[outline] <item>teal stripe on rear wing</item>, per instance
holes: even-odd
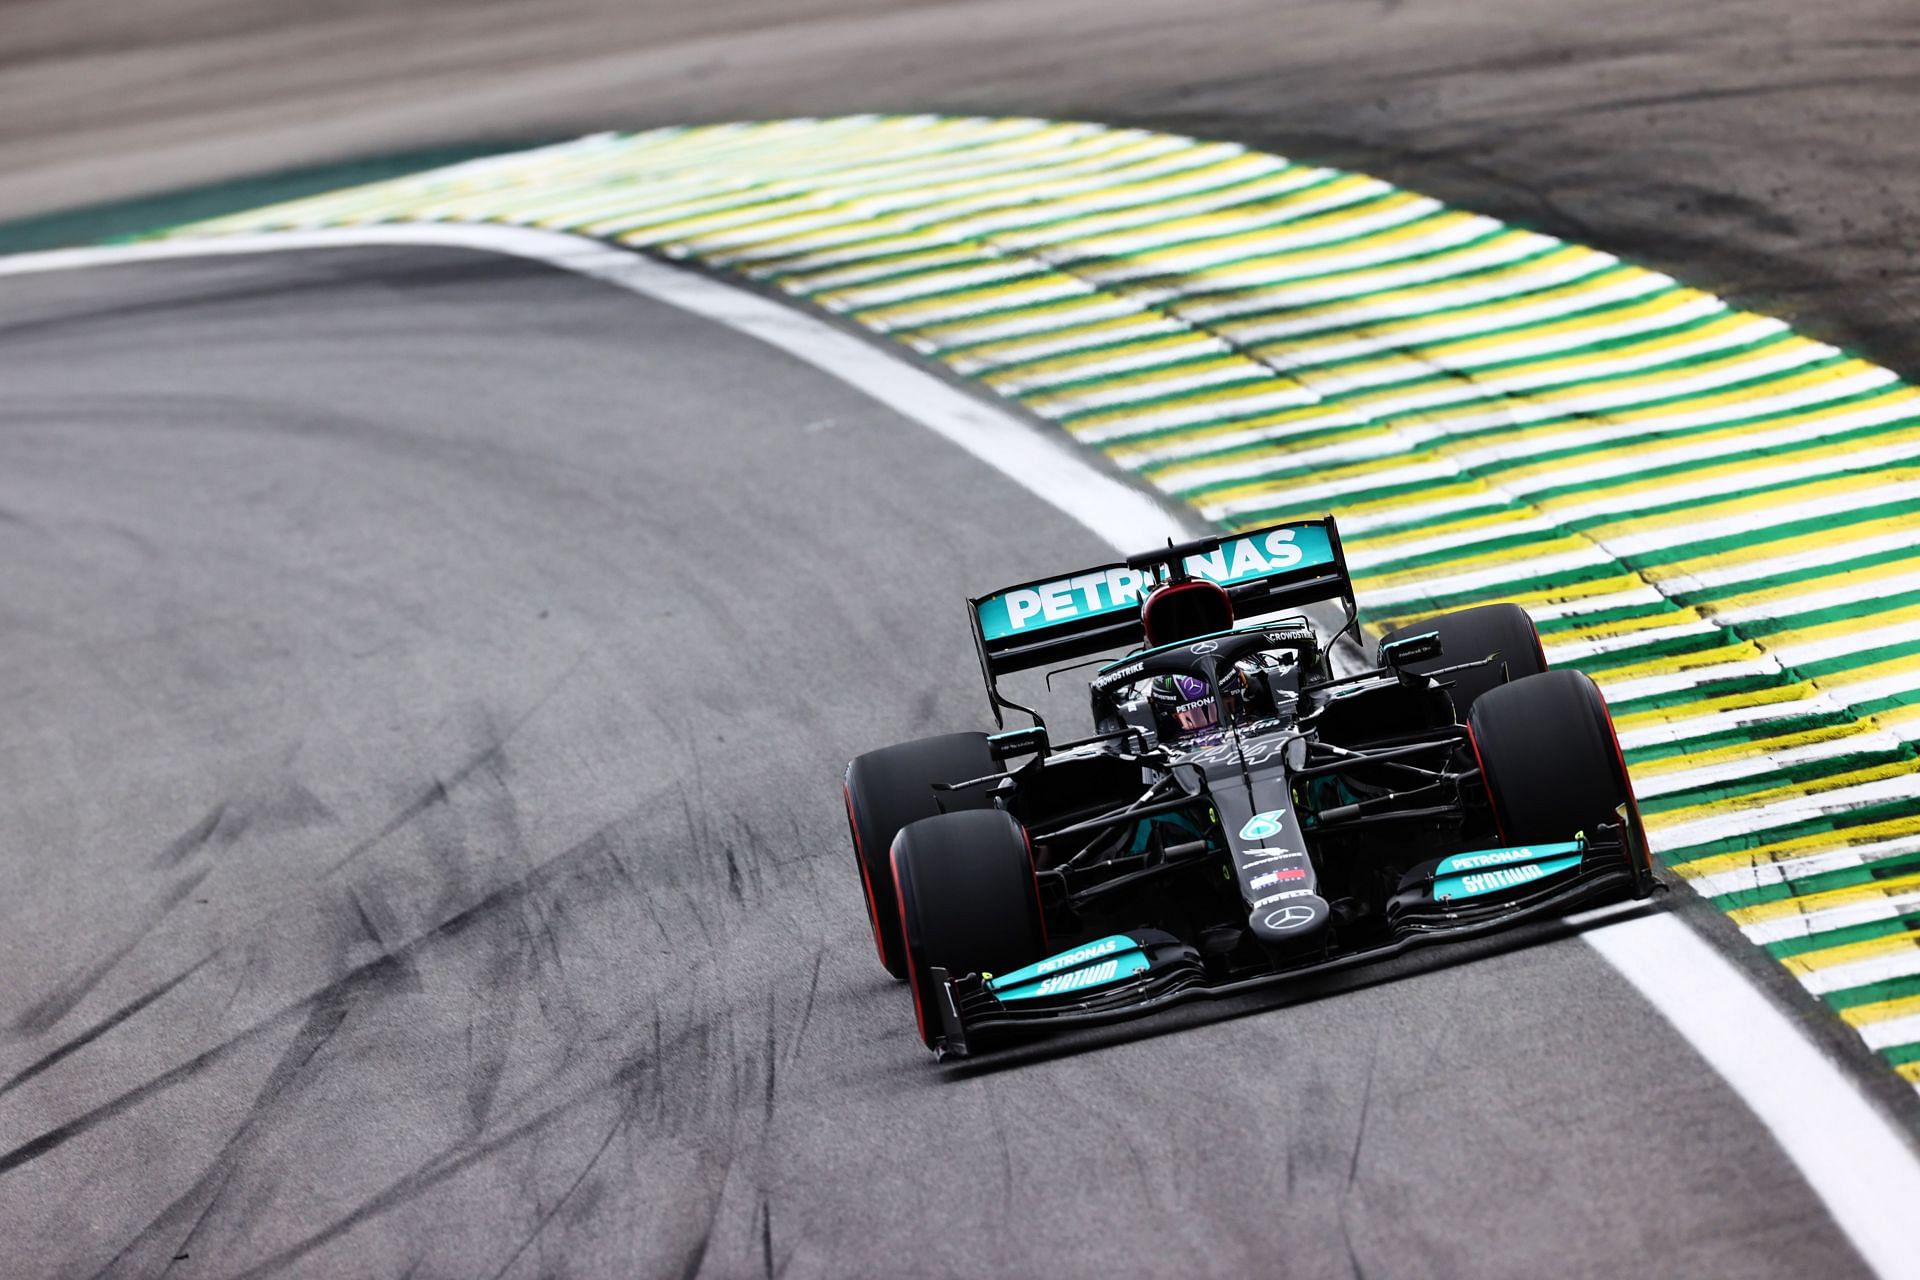
[[[969,601],[975,639],[997,720],[1003,707],[1026,710],[999,697],[996,679],[1008,673],[1061,663],[1142,644],[1141,594],[1180,565],[1186,575],[1226,587],[1239,617],[1251,617],[1319,600],[1342,599],[1352,613],[1353,595],[1337,528],[1331,515],[1168,546],[1064,575],[1020,584]]]

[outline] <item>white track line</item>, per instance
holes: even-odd
[[[179,258],[241,255],[304,249],[413,245],[473,249],[532,259],[609,283],[711,319],[779,348],[853,386],[983,460],[1116,546],[1133,550],[1194,536],[1197,530],[1126,481],[1098,470],[1072,442],[1050,436],[860,339],[796,309],[741,288],[590,239],[532,228],[489,225],[405,224],[163,241],[0,257],[0,277],[63,269]]]
[[[1797,1030],[1724,956],[1671,915],[1654,915],[1586,933],[1586,940],[1675,1025],[1754,1110],[1789,1154],[1869,1265],[1883,1277],[1920,1276],[1911,1221],[1920,1193],[1920,1169],[1913,1152],[1853,1082]]]
[[[616,285],[744,332],[813,365],[924,425],[1064,512],[1119,549],[1131,550],[1190,533],[1192,528],[1132,486],[1103,472],[1073,448],[878,347],[761,295],[610,246],[565,234],[518,227],[441,224],[383,226],[139,244],[0,257],[0,276],[170,259],[361,246],[426,245],[502,253],[538,261]],[[1920,1276],[1909,1217],[1920,1200],[1920,1159],[1899,1130],[1870,1102],[1855,1080],[1814,1045],[1722,955],[1672,914],[1660,913],[1587,930],[1582,936],[1662,1013],[1761,1119],[1872,1268],[1884,1277]]]

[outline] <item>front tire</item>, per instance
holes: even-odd
[[[1536,675],[1489,690],[1476,701],[1467,722],[1501,839],[1513,845],[1565,841],[1604,824],[1617,822],[1616,810],[1623,805],[1637,830],[1640,819],[1605,700],[1590,677],[1568,668]]]
[[[1537,630],[1526,610],[1509,602],[1456,611],[1398,628],[1382,638],[1382,646],[1394,640],[1433,631],[1441,633],[1442,653],[1439,658],[1406,664],[1406,669],[1424,675],[1447,667],[1478,660],[1499,652],[1503,663],[1453,673],[1452,695],[1457,718],[1464,723],[1477,699],[1494,688],[1545,672],[1548,668]]]
[[[897,980],[907,976],[888,851],[897,833],[908,824],[942,813],[942,798],[932,789],[935,784],[952,784],[1001,772],[1003,767],[992,757],[984,732],[945,734],[859,755],[847,768],[843,790],[863,894],[881,963]],[[984,795],[948,795],[944,799],[948,810],[982,807],[989,803]]]
[[[898,834],[892,848],[892,870],[917,1024],[924,1043],[933,1048],[941,1025],[931,970],[939,966],[955,977],[968,973],[1008,973],[1044,957],[1047,941],[1029,841],[1024,827],[1004,810],[990,809],[946,814],[911,824]]]

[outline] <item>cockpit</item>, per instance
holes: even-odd
[[[1113,729],[1129,725],[1149,732],[1164,745],[1199,745],[1221,736],[1223,729],[1276,719],[1289,720],[1296,714],[1302,683],[1325,678],[1325,658],[1318,639],[1304,619],[1292,618],[1210,634],[1130,655],[1108,665],[1090,681],[1096,722]]]

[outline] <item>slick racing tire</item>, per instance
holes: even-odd
[[[1489,690],[1476,701],[1468,719],[1470,740],[1481,768],[1498,832],[1505,843],[1514,845],[1566,841],[1603,823],[1617,822],[1616,809],[1623,804],[1637,829],[1638,817],[1629,781],[1605,700],[1591,679],[1582,672],[1567,669],[1538,674]]]
[[[934,1048],[942,1027],[931,969],[941,967],[953,978],[970,973],[1007,973],[1045,957],[1047,941],[1029,841],[1024,826],[1003,810],[989,809],[947,814],[913,823],[898,833],[892,848],[892,870],[917,1024],[923,1041]]]
[[[1381,644],[1431,631],[1439,631],[1443,650],[1439,658],[1406,664],[1406,669],[1423,675],[1499,652],[1503,663],[1454,673],[1450,677],[1456,714],[1463,723],[1479,697],[1494,688],[1547,671],[1547,664],[1536,628],[1527,613],[1516,604],[1498,603],[1452,612],[1401,627],[1383,637]]]
[[[935,783],[948,785],[1002,772],[1002,766],[992,757],[984,733],[972,732],[942,735],[869,752],[856,758],[847,768],[844,790],[852,841],[866,905],[881,963],[898,980],[907,976],[888,850],[900,829],[913,822],[940,814],[944,807],[932,788]],[[983,795],[947,795],[946,810],[980,807],[988,803]]]

